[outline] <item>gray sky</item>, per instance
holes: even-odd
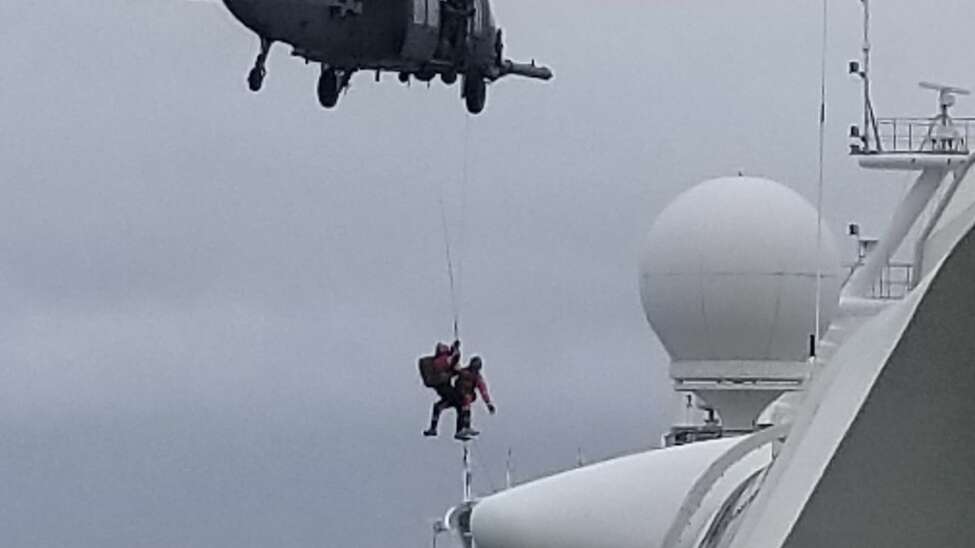
[[[419,385],[414,359],[451,333],[437,197],[444,191],[462,261],[463,333],[467,350],[481,353],[501,412],[493,419],[480,412],[479,492],[501,485],[506,448],[514,448],[519,478],[535,477],[573,465],[578,446],[593,460],[654,445],[674,414],[664,355],[643,319],[637,291],[637,253],[654,216],[674,195],[702,179],[743,171],[780,180],[814,198],[820,9],[815,2],[748,1],[596,3],[578,0],[495,1],[511,55],[551,63],[558,77],[549,84],[511,80],[491,87],[487,113],[471,122],[470,181],[460,188],[465,116],[456,88],[400,86],[390,74],[380,86],[361,74],[334,113],[321,111],[313,94],[317,72],[276,48],[264,92],[252,96],[243,80],[256,52],[256,39],[218,5],[162,0],[0,2],[0,189],[0,526],[4,546],[196,547],[239,546],[424,546],[429,523],[459,496],[458,447],[420,438],[432,396]],[[914,87],[919,78],[974,85],[968,44],[938,46],[938,37],[966,35],[975,7],[965,0],[939,1],[940,15],[926,3],[891,0],[876,8],[876,99],[882,113],[928,114],[934,100]],[[845,76],[845,61],[858,55],[859,1],[833,2],[827,212],[836,230],[855,217],[876,233],[905,182],[862,176],[845,156],[846,125],[858,119],[857,85]],[[924,57],[939,49],[948,60],[929,66]]]

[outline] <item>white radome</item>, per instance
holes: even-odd
[[[817,210],[792,189],[771,180],[749,177],[731,177],[709,180],[681,194],[659,216],[651,230],[641,257],[640,278],[641,296],[647,319],[674,361],[731,361],[735,360],[797,362],[808,358],[809,338],[814,331],[815,315],[817,236]],[[824,223],[819,254],[823,268],[820,331],[824,332],[837,306],[841,282],[841,268],[834,238]]]

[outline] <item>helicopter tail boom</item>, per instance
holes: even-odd
[[[511,60],[504,60],[498,68],[498,78],[509,75],[515,75],[533,79],[546,80],[550,80],[553,76],[552,70],[547,67],[536,65],[534,61],[530,63],[518,63]]]

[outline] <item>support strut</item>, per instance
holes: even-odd
[[[273,42],[261,36],[260,41],[260,50],[255,60],[255,63],[248,76],[248,84],[251,91],[256,92],[260,90],[263,84],[264,79],[266,75],[266,63],[269,52]]]

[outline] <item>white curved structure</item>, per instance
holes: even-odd
[[[514,488],[483,500],[474,508],[472,526],[478,548],[591,548],[601,546],[624,548],[645,548],[662,543],[695,481],[716,461],[738,442],[733,438],[678,447],[665,451],[652,451],[601,463]],[[743,481],[768,464],[771,456],[767,446],[764,450],[752,452],[723,473],[707,492],[701,503],[700,515],[712,515],[731,492]]]

